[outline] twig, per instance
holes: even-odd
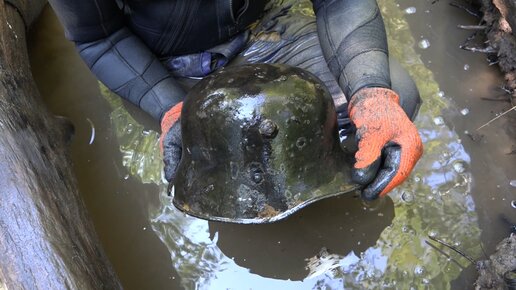
[[[489,258],[481,242],[480,244],[479,244],[482,251],[484,255],[485,259],[489,259]]]
[[[449,248],[462,256],[467,259],[473,264],[477,263],[476,262],[476,261],[461,251],[455,247],[437,238],[433,237],[429,235],[428,237],[434,241],[439,243]]]
[[[472,47],[465,45],[460,45],[462,46],[458,46],[462,49],[473,52],[487,53],[488,54],[492,53],[496,53],[496,51],[493,47],[489,46],[484,48],[480,48]]]
[[[448,4],[454,7],[459,8],[464,10],[471,15],[476,17],[479,18],[481,17],[478,13],[462,5],[455,3],[450,3]]]
[[[487,28],[487,26],[483,25],[457,25],[458,28],[466,30],[482,30]]]
[[[513,110],[516,109],[516,106],[513,106],[513,107],[504,112],[496,117],[492,119],[488,122],[476,129],[477,131],[488,125],[494,121],[508,113]]]
[[[510,99],[508,98],[496,98],[484,97],[479,98],[482,100],[491,101],[509,102],[510,102]]]
[[[425,243],[441,254],[445,256],[445,257],[449,259],[456,264],[459,268],[464,269],[464,267],[449,255],[431,243],[427,240],[425,240]]]
[[[502,90],[508,94],[512,94],[514,91],[514,90],[507,87],[507,86],[504,85],[500,87]]]

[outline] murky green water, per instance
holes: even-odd
[[[470,261],[429,239],[429,234],[454,245],[474,258],[482,257],[482,246],[487,252],[509,230],[502,217],[513,218],[516,211],[509,206],[516,190],[508,184],[516,175],[513,155],[505,155],[514,141],[505,129],[503,121],[480,133],[485,136],[479,143],[469,139],[465,131],[473,132],[493,116],[489,111],[502,112],[504,104],[481,101],[478,97],[498,94],[493,88],[501,83],[501,77],[495,69],[486,65],[483,57],[460,51],[457,47],[469,33],[455,29],[456,24],[472,24],[475,20],[441,1],[435,4],[430,1],[407,1],[380,0],[389,37],[391,53],[407,68],[419,87],[424,103],[416,122],[425,145],[425,154],[408,180],[381,202],[366,206],[357,198],[335,198],[317,203],[284,221],[268,225],[239,225],[212,223],[184,215],[175,208],[166,194],[157,142],[157,124],[98,84],[77,56],[72,45],[63,39],[62,32],[52,12],[47,9],[31,37],[31,57],[35,78],[51,111],[72,118],[77,132],[71,147],[80,188],[103,244],[125,287],[129,289],[349,289],[376,288],[399,289],[429,289],[470,288],[474,280]],[[311,13],[306,5],[296,7],[302,13]]]

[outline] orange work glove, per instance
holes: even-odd
[[[180,161],[182,153],[182,144],[180,120],[181,112],[183,103],[180,102],[167,111],[161,121],[161,127],[162,133],[160,137],[160,148],[163,155],[165,177],[171,184],[175,177],[176,171]]]
[[[382,88],[365,88],[360,90],[351,98],[349,106],[349,115],[351,120],[357,128],[358,150],[355,155],[356,161],[352,170],[352,180],[366,187],[362,190],[362,197],[367,200],[372,200],[385,195],[395,187],[403,182],[408,176],[423,153],[423,147],[421,139],[416,128],[399,104],[399,97],[393,90]]]

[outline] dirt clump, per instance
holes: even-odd
[[[511,234],[509,237],[503,240],[497,245],[495,253],[490,256],[489,259],[477,262],[477,268],[479,276],[475,284],[475,290],[496,289],[504,290],[507,289],[514,289],[512,288],[507,288],[507,283],[504,279],[504,274],[508,272],[516,270],[516,234]]]
[[[516,96],[516,0],[481,0],[481,10],[483,13],[483,20],[487,28],[486,34],[490,44],[497,52],[498,64],[501,70],[505,73],[506,87],[507,91],[511,94],[513,101]]]

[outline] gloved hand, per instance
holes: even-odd
[[[160,137],[160,148],[163,155],[165,179],[171,184],[175,177],[176,171],[180,161],[182,153],[182,146],[180,118],[183,101],[174,106],[168,111],[165,114],[161,122],[161,127],[162,133]]]
[[[415,126],[407,116],[399,104],[399,97],[393,90],[382,88],[363,88],[352,96],[349,106],[349,115],[351,120],[357,128],[358,150],[355,155],[356,162],[352,171],[352,179],[365,187],[362,192],[362,197],[367,200],[372,200],[385,195],[395,187],[403,182],[408,176],[423,153],[423,147],[421,139]]]

